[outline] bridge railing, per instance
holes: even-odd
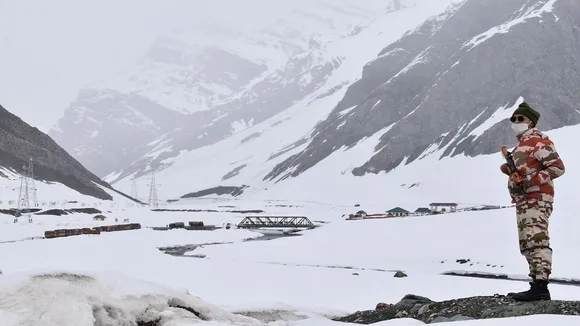
[[[237,225],[238,228],[312,228],[316,226],[306,217],[304,216],[247,216],[239,223]]]

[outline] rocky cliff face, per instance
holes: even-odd
[[[23,173],[23,166],[28,164],[31,158],[34,163],[34,175],[36,180],[58,182],[83,194],[106,200],[112,200],[111,196],[101,188],[97,184],[113,190],[110,185],[100,180],[97,176],[90,172],[58,145],[49,136],[30,126],[16,116],[0,106],[0,162],[0,166],[18,173]]]
[[[514,144],[514,137],[505,120],[511,114],[513,106],[524,100],[541,112],[540,128],[546,130],[580,123],[580,116],[577,105],[580,99],[580,14],[578,2],[571,0],[517,0],[495,1],[466,0],[457,4],[446,12],[429,20],[418,28],[384,49],[376,59],[366,65],[361,79],[352,85],[329,117],[314,130],[312,139],[306,149],[277,165],[265,178],[270,180],[299,175],[339,149],[352,147],[360,141],[376,133],[382,134],[374,154],[367,162],[351,171],[355,176],[391,170],[402,163],[407,164],[436,151],[442,157],[463,154],[471,156],[497,152],[502,144]]]

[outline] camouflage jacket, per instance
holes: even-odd
[[[515,164],[523,180],[521,185],[525,191],[525,195],[521,188],[509,178],[508,187],[513,204],[525,199],[537,199],[549,202],[553,202],[554,198],[554,187],[553,180],[559,177],[565,173],[565,168],[563,162],[555,148],[553,142],[545,135],[535,128],[528,130],[518,137],[519,142],[512,152],[512,156]],[[504,173],[508,174],[507,162],[500,167]]]

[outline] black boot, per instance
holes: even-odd
[[[537,280],[530,283],[530,288],[529,290],[517,293],[510,293],[507,295],[517,301],[532,301],[547,300],[551,300],[551,296],[547,286],[548,286],[548,281],[542,280]]]
[[[506,295],[509,297],[513,297],[515,295],[519,295],[526,294],[531,291],[533,290],[531,289],[535,286],[534,284],[535,280],[534,280],[531,282],[529,282],[530,288],[530,290],[521,292],[510,292]]]

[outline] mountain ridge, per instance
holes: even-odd
[[[51,138],[34,127],[30,126],[20,118],[0,105],[0,136],[3,140],[0,144],[0,166],[16,174],[23,173],[23,166],[27,166],[31,160],[34,165],[34,179],[45,182],[58,182],[82,194],[94,197],[103,200],[113,200],[112,196],[100,187],[109,189],[131,200],[132,198],[116,190],[109,184],[103,181],[85,168],[62,148]],[[7,178],[8,176],[0,172],[3,177]]]

